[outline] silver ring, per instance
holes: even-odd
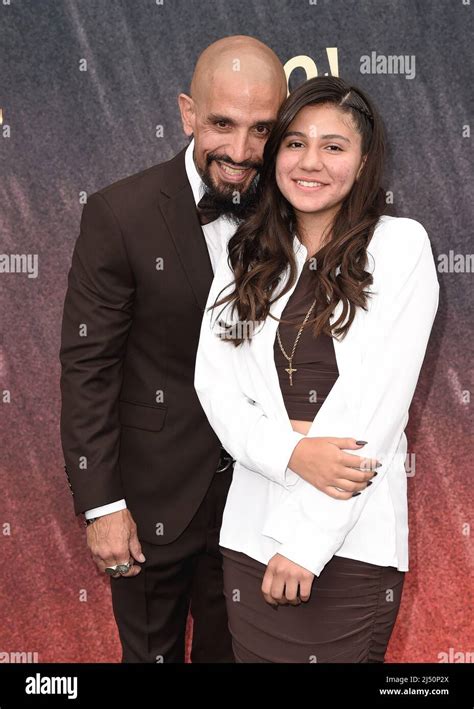
[[[105,567],[105,571],[107,574],[112,576],[118,573],[122,575],[127,573],[130,569],[133,564],[133,560],[123,564],[119,564],[109,567]]]

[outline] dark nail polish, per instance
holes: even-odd
[[[372,485],[372,481],[368,481],[367,484],[367,486]]]
[[[373,473],[374,478],[377,474],[378,476],[378,472],[376,471],[374,472]]]
[[[353,497],[357,496],[361,494],[361,492],[356,492],[358,493],[353,493],[352,496]]]
[[[367,444],[367,441],[356,441],[356,444],[359,445],[363,445]]]
[[[378,462],[380,463],[377,463],[375,467],[379,467],[384,463]]]

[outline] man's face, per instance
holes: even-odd
[[[252,203],[259,171],[261,167],[264,147],[282,99],[281,92],[266,83],[251,82],[237,75],[230,82],[228,76],[214,76],[212,87],[199,102],[194,102],[194,112],[189,116],[194,138],[194,159],[199,173],[209,192],[222,209],[230,215],[242,216]]]

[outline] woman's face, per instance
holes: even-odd
[[[329,104],[305,106],[295,117],[281,143],[276,159],[276,181],[281,192],[294,208],[296,213],[315,213],[331,215],[336,213],[341,203],[350,191],[363,166],[361,151],[361,136],[354,127],[350,115]]]

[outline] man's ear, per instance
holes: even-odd
[[[178,103],[184,132],[189,137],[193,136],[195,121],[195,111],[193,98],[184,93],[180,93],[178,96]]]

